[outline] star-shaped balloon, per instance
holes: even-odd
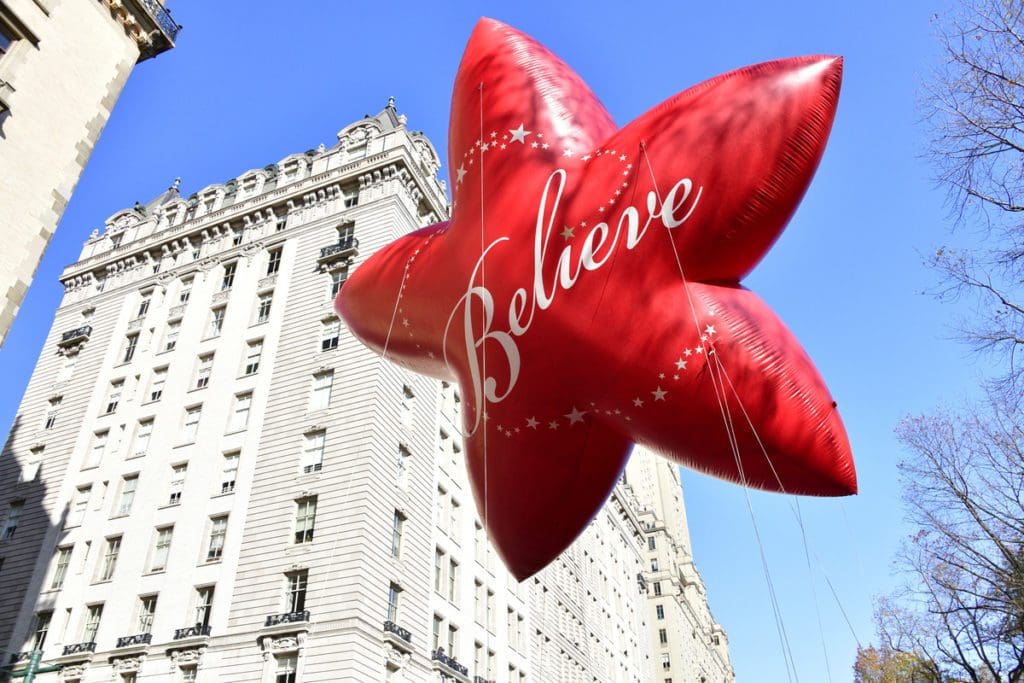
[[[635,442],[682,464],[747,486],[798,494],[847,495],[857,489],[847,437],[828,390],[801,346],[765,303],[739,284],[780,234],[812,178],[832,124],[841,81],[842,59],[820,56],[780,60],[734,71],[683,91],[620,129],[580,78],[541,44],[504,24],[484,18],[472,33],[455,82],[448,139],[454,205],[450,221],[409,233],[370,257],[349,276],[335,305],[356,336],[377,352],[415,371],[458,382],[462,390],[467,464],[477,503],[488,532],[511,572],[521,580],[545,566],[575,539],[607,498]]]

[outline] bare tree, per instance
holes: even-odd
[[[940,182],[948,188],[954,213],[961,224],[979,225],[985,234],[980,246],[968,249],[938,249],[933,262],[945,278],[940,294],[947,297],[968,296],[977,304],[976,316],[961,326],[961,333],[977,350],[1005,355],[1009,362],[1002,381],[1011,384],[1024,374],[1020,356],[1024,349],[1024,297],[1020,288],[1024,269],[1024,4],[1019,0],[967,0],[959,14],[940,24],[940,36],[945,55],[944,64],[933,77],[924,97],[925,119],[932,132],[930,151]]]
[[[918,532],[906,542],[896,562],[906,578],[902,591],[878,604],[876,619],[884,649],[910,654],[943,680],[962,680],[976,683],[1024,681],[1024,418],[1018,401],[1010,400],[1006,392],[991,392],[986,403],[966,407],[957,414],[944,412],[928,417],[907,418],[897,429],[897,436],[910,453],[900,464],[906,509]]]

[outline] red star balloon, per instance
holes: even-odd
[[[829,391],[798,342],[758,296],[738,285],[778,237],[812,178],[833,121],[841,81],[842,59],[822,56],[787,59],[744,68],[691,87],[620,129],[577,74],[536,41],[501,23],[483,19],[472,34],[455,81],[448,143],[454,200],[451,220],[407,234],[367,259],[347,280],[335,306],[359,339],[380,354],[420,373],[456,381],[462,389],[467,463],[477,504],[491,538],[511,571],[521,581],[546,565],[577,537],[609,495],[635,442],[688,466],[747,486],[776,491],[827,496],[855,493],[856,481],[848,440]]]

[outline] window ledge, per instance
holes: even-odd
[[[195,439],[191,441],[178,443],[178,444],[172,447],[176,449],[189,446],[197,444],[196,443]]]
[[[205,386],[199,387],[194,387],[188,390],[187,393],[191,393],[201,391],[209,387],[206,384]]]

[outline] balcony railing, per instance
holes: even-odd
[[[151,14],[163,33],[173,42],[181,28],[172,18],[169,11],[157,0],[141,0],[143,6]]]
[[[302,622],[308,622],[310,618],[310,612],[307,610],[303,611],[284,613],[266,616],[265,627],[276,626],[282,624]]]
[[[147,645],[151,643],[152,637],[151,633],[144,633],[127,636],[118,637],[116,647],[119,648],[141,645]]]
[[[411,632],[403,628],[392,621],[388,620],[383,623],[383,631],[394,634],[403,640],[411,644]]]
[[[84,325],[77,328],[64,332],[57,346],[64,347],[73,347],[81,344],[87,341],[90,337],[92,330],[91,325]]]
[[[439,648],[431,653],[431,659],[438,662],[463,676],[468,676],[468,668],[460,663],[455,659],[445,654],[443,649]]]
[[[473,683],[495,683],[494,679],[488,679],[482,676],[475,675],[473,679]]]
[[[326,246],[321,249],[318,263],[322,266],[332,262],[356,255],[358,252],[359,241],[352,233],[348,233],[341,236],[337,243]]]
[[[63,649],[63,654],[64,656],[95,652],[96,648],[96,644],[93,640],[89,642],[85,642],[65,645]]]
[[[196,637],[207,636],[211,635],[211,627],[208,625],[197,624],[193,626],[174,630],[174,640],[179,640]]]

